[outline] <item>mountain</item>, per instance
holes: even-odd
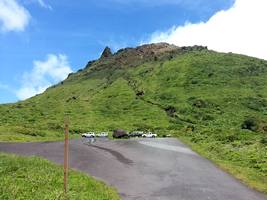
[[[69,75],[67,79],[47,89],[44,93],[18,103],[0,105],[0,141],[33,141],[61,139],[63,135],[63,123],[65,115],[69,117],[71,134],[80,133],[91,131],[111,131],[115,129],[154,131],[162,136],[169,134],[178,137],[200,153],[218,164],[251,186],[267,194],[267,61],[247,56],[230,53],[218,53],[201,46],[179,47],[163,43],[160,43],[122,49],[113,54],[108,46],[104,51],[99,60],[89,61],[85,68]]]
[[[208,50],[207,47],[198,46],[188,47],[179,47],[165,43],[159,43],[140,46],[136,48],[124,48],[113,54],[107,46],[99,60],[91,61],[84,68],[75,73],[69,74],[68,78],[60,83],[47,89],[44,93],[17,103],[0,105],[0,136],[3,140],[16,139],[23,137],[33,138],[40,137],[53,137],[62,134],[62,122],[65,115],[69,115],[72,133],[78,133],[92,130],[99,131],[111,131],[118,128],[129,130],[152,130],[163,134],[171,130],[191,129],[198,130],[206,129],[243,131],[245,119],[257,123],[252,129],[256,132],[266,132],[267,110],[267,91],[265,87],[267,83],[267,61],[231,53],[220,53]]]

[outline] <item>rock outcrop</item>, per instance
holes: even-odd
[[[111,57],[113,55],[111,49],[109,47],[105,47],[104,51],[102,53],[100,58],[102,59],[105,58]]]

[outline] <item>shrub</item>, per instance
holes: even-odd
[[[258,76],[266,72],[266,67],[262,66],[246,66],[248,67],[244,67],[240,69],[239,70],[239,74],[242,76]]]
[[[200,81],[196,79],[192,79],[191,82],[191,84],[198,84],[199,82]]]
[[[265,145],[267,145],[267,136],[263,136],[265,137],[261,138],[260,142]]]
[[[193,125],[189,125],[186,127],[186,131],[194,131],[195,130],[195,126]]]
[[[153,131],[154,129],[154,127],[153,127],[148,124],[143,123],[139,123],[137,124],[133,124],[133,125],[137,131]]]
[[[245,120],[242,124],[241,127],[243,129],[247,129],[255,132],[256,131],[257,131],[259,127],[259,123],[257,119],[252,117],[246,119]]]
[[[201,99],[199,99],[195,97],[190,97],[188,100],[191,105],[198,108],[206,108],[208,106],[208,102]]]
[[[162,92],[159,96],[160,99],[163,100],[175,100],[176,98],[176,94],[175,94],[172,92]]]
[[[165,112],[166,112],[168,116],[173,117],[175,116],[176,111],[177,111],[175,107],[171,106],[169,106],[165,108]]]
[[[53,130],[62,130],[63,129],[62,125],[56,122],[49,122],[47,123],[48,129]]]
[[[249,108],[257,111],[263,111],[266,107],[267,109],[267,102],[264,98],[256,97],[248,97],[244,99],[243,105],[244,105]]]

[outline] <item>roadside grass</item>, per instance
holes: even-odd
[[[25,199],[29,200],[44,199],[50,200],[54,199],[63,200],[69,199],[70,200],[74,199],[95,200],[118,200],[120,199],[115,189],[108,186],[103,183],[92,178],[80,172],[70,170],[69,175],[69,186],[67,195],[64,197],[63,188],[63,171],[62,167],[44,159],[37,157],[28,157],[18,156],[10,154],[0,153],[0,200],[6,200]]]
[[[183,132],[172,133],[183,142],[191,147],[195,151],[199,153],[199,154],[215,163],[218,167],[231,174],[242,182],[250,187],[266,194],[267,194],[267,150],[266,146],[259,144],[244,145],[236,147],[234,143],[230,142],[227,144],[223,144],[210,138],[202,139],[198,138],[202,141],[196,141],[196,136],[192,137],[191,133],[185,131]]]
[[[53,131],[43,130],[35,130],[31,129],[29,133],[29,129],[25,129],[22,127],[16,127],[16,126],[9,128],[2,126],[0,126],[0,132],[1,130],[0,137],[0,141],[5,142],[33,142],[52,141],[60,141],[64,139],[64,130]],[[80,136],[80,134],[72,133],[69,135],[70,139],[81,137]]]

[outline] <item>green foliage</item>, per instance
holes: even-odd
[[[259,128],[259,123],[257,119],[253,118],[247,118],[242,124],[241,126],[243,129],[247,129],[253,131],[257,131]]]
[[[243,100],[244,103],[243,104],[247,107],[253,110],[258,111],[263,111],[261,112],[267,111],[267,100],[263,98],[259,97],[248,97]]]
[[[177,136],[190,145],[197,151],[208,158],[212,160],[218,164],[223,168],[231,173],[249,185],[267,194],[267,155],[266,136],[258,135],[250,131],[245,130],[233,129],[227,131],[225,130],[215,129],[211,130],[207,128],[190,131],[186,130],[176,133]]]
[[[67,196],[64,195],[63,190],[63,168],[48,161],[37,157],[24,157],[0,153],[0,199],[6,200],[21,199],[35,200],[36,199],[70,199],[107,200],[116,200],[120,199],[115,190],[107,186],[103,183],[92,178],[82,173],[71,170],[69,173],[69,187]]]
[[[187,49],[160,56],[153,55],[151,59],[142,59],[131,49],[119,52],[119,57],[100,60],[90,63],[90,66],[72,75],[62,83],[52,87],[42,94],[27,100],[13,104],[0,105],[0,140],[9,141],[24,141],[57,140],[62,138],[64,116],[68,115],[70,119],[70,131],[74,137],[79,133],[89,131],[107,131],[111,132],[115,129],[121,129],[129,131],[138,130],[148,130],[155,131],[161,135],[178,132],[177,136],[184,138],[216,161],[223,161],[243,180],[266,192],[267,180],[256,175],[267,176],[266,151],[267,115],[266,105],[267,99],[267,61],[241,55],[220,53],[212,51]],[[254,183],[260,182],[261,186]]]

